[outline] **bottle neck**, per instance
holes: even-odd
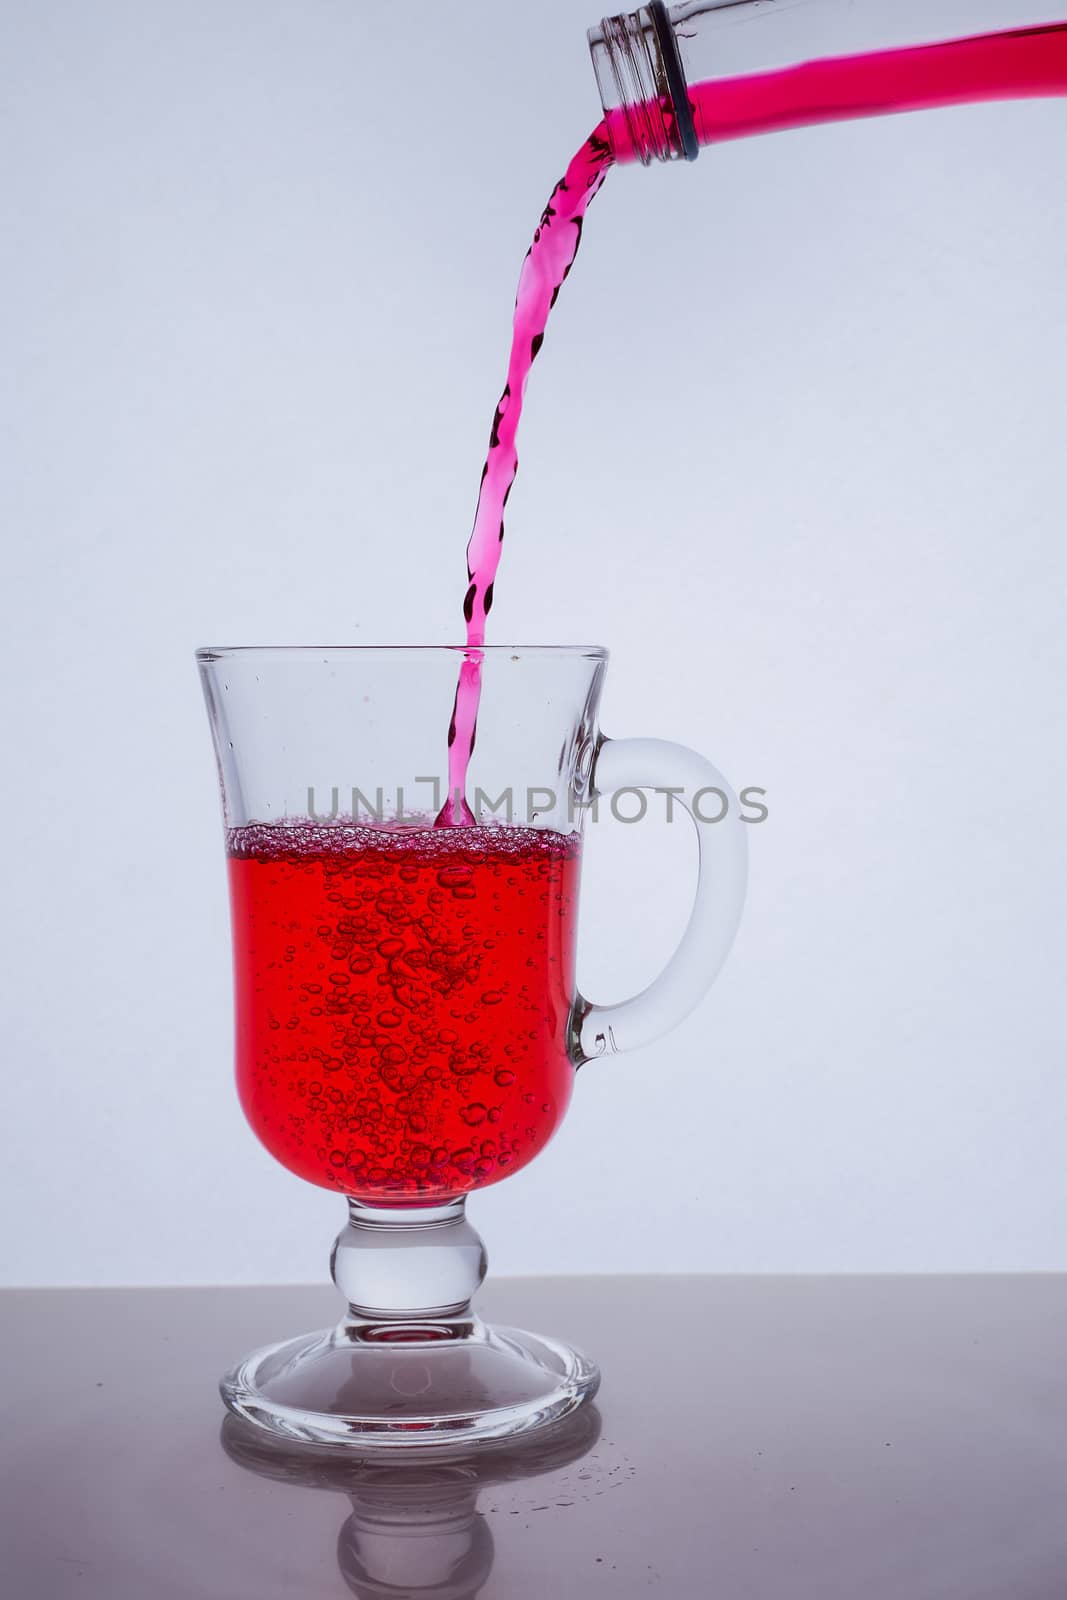
[[[654,160],[695,159],[699,149],[675,27],[675,15],[659,0],[633,11],[607,18],[587,35],[612,148],[616,161],[638,161],[647,166]]]
[[[604,126],[614,160],[623,163],[694,159],[703,145],[815,124],[982,101],[1067,95],[1067,22],[1062,21],[1062,0],[1034,0],[1036,10],[1055,5],[1061,15],[1020,29],[1017,17],[1005,17],[1001,27],[985,34],[951,37],[958,20],[955,8],[929,0],[917,38],[915,12],[873,0],[817,0],[810,12],[782,0],[688,0],[669,9],[658,1],[607,19],[589,32],[589,44],[604,110]]]

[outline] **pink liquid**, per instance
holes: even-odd
[[[1067,22],[958,40],[945,43],[816,61],[773,72],[699,84],[689,92],[696,130],[701,145],[802,126],[968,103],[1067,95]]]
[[[702,145],[808,125],[966,103],[1067,94],[1067,22],[922,46],[820,60],[770,72],[701,83],[688,90],[695,130]],[[474,652],[461,669],[449,739],[449,798],[437,821],[442,825],[467,824],[474,820],[465,800],[467,766],[475,743],[482,665],[476,649],[484,643],[504,532],[504,511],[518,468],[516,440],[528,374],[543,340],[548,317],[579,248],[585,212],[613,162],[636,157],[623,111],[614,111],[599,125],[574,158],[548,203],[522,268],[516,301],[507,382],[494,418],[473,529],[467,548],[468,588],[464,603],[467,645]]]
[[[473,650],[483,644],[504,535],[504,511],[518,468],[516,441],[528,375],[543,341],[549,315],[580,246],[585,213],[613,160],[602,123],[576,154],[549,199],[520,272],[506,384],[495,412],[473,527],[467,547],[468,588],[464,601],[467,646]],[[449,796],[438,819],[439,825],[470,824],[474,819],[464,800],[468,763],[474,747],[481,682],[481,657],[472,653],[461,666],[449,738]]]

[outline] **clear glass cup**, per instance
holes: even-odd
[[[485,1272],[485,1247],[465,1216],[466,1195],[518,1171],[544,1147],[565,1114],[576,1069],[590,1059],[648,1043],[683,1018],[701,998],[726,958],[741,914],[746,870],[745,824],[727,780],[700,755],[667,741],[605,739],[596,720],[608,655],[601,648],[499,648],[478,649],[483,693],[466,795],[475,826],[434,826],[445,800],[448,726],[463,647],[204,649],[197,654],[218,760],[230,877],[236,999],[236,1067],[241,1104],[258,1138],[293,1173],[346,1197],[350,1216],[333,1249],[332,1276],[349,1309],[338,1327],[255,1352],[222,1379],[223,1398],[234,1412],[288,1439],[397,1450],[520,1434],[564,1416],[596,1390],[598,1371],[585,1356],[554,1339],[484,1324],[470,1309]],[[618,814],[640,815],[650,789],[695,826],[700,865],[690,922],[670,963],[641,994],[615,1005],[597,1005],[577,993],[574,974],[582,830],[604,797],[631,792]]]

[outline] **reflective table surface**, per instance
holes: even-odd
[[[1067,1278],[663,1278],[498,1280],[478,1297],[484,1315],[572,1338],[600,1361],[604,1380],[596,1405],[521,1449],[407,1467],[280,1452],[223,1415],[215,1383],[229,1362],[256,1345],[336,1320],[334,1291],[308,1288],[6,1291],[0,1294],[0,1338],[6,1378],[0,1398],[0,1592],[14,1600],[253,1600],[433,1596],[437,1600],[662,1595],[730,1600],[949,1600],[1051,1600],[1067,1591]]]

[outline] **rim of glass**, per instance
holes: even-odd
[[[418,644],[362,645],[275,645],[203,646],[195,651],[196,660],[204,664],[233,657],[252,656],[306,657],[320,654],[335,655],[431,655],[448,654],[462,656],[474,655],[496,657],[566,657],[603,661],[609,658],[608,648],[597,645],[516,645],[506,644],[478,645]]]

